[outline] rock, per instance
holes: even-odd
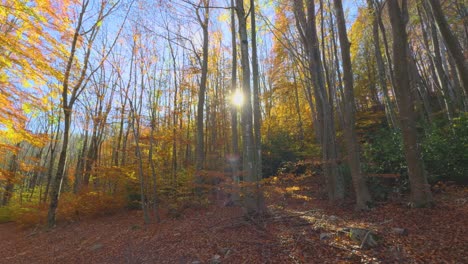
[[[330,238],[334,235],[331,233],[321,233],[320,236],[320,240],[325,240]]]
[[[224,257],[230,253],[230,249],[228,248],[220,248],[222,247],[218,248],[218,250],[219,254],[224,256]]]
[[[333,215],[332,214],[329,218],[330,221],[335,222],[339,219],[337,216]]]
[[[360,243],[360,247],[363,248],[370,248],[375,247],[378,245],[377,241],[377,237],[375,233],[374,234],[371,230],[360,228],[349,228],[349,234],[350,238],[356,242]]]
[[[91,248],[90,247],[91,251],[95,251],[102,248],[104,246],[102,244],[98,243],[96,244],[94,244]]]
[[[220,264],[221,262],[221,256],[217,254],[215,255],[214,255],[210,262],[212,264]]]
[[[407,229],[403,228],[392,228],[391,231],[394,235],[395,234],[403,236],[407,235],[408,233]]]

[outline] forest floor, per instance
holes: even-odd
[[[266,198],[271,215],[262,219],[246,219],[240,207],[226,207],[219,204],[200,209],[186,209],[176,220],[163,213],[161,223],[143,225],[141,211],[123,212],[113,215],[71,223],[61,223],[54,230],[21,229],[13,223],[0,224],[0,263],[190,263],[380,263],[468,263],[468,188],[451,186],[435,194],[436,207],[429,209],[409,209],[402,201],[383,203],[368,212],[355,212],[351,205],[331,206],[324,198],[315,175],[272,181],[266,185]],[[356,227],[364,228],[378,236],[378,245],[371,248],[361,248],[360,243],[352,240],[345,230]]]

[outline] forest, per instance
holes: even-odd
[[[468,263],[468,43],[468,7],[464,0],[0,0],[0,263],[418,263]]]

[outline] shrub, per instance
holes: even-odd
[[[421,143],[422,156],[428,176],[428,180],[430,184],[434,184],[440,181],[452,181],[462,184],[468,184],[468,114],[463,114],[450,124],[441,120],[437,120],[432,124],[424,127],[424,134],[420,135]],[[367,141],[363,146],[363,170],[367,173],[389,173],[402,175],[391,189],[384,187],[381,179],[369,178],[370,190],[377,196],[383,198],[387,196],[390,191],[402,192],[408,189],[407,167],[404,155],[401,133],[397,130],[391,130],[387,128],[378,131],[371,135],[366,135]]]
[[[378,177],[368,177],[367,180],[370,192],[373,198],[378,201],[386,200],[392,194],[399,194],[408,190],[408,182],[406,161],[404,155],[403,144],[400,131],[396,130],[392,130],[388,129],[381,129],[371,135],[367,135],[368,141],[363,146],[363,172],[371,174],[400,174],[400,178],[390,179],[386,179]]]
[[[84,192],[79,194],[65,193],[61,194],[59,206],[57,212],[57,221],[77,221],[83,219],[112,214],[124,208],[125,204],[125,198],[118,196],[114,196],[99,192]],[[46,224],[48,209],[48,204],[43,203],[39,204],[30,202],[31,203],[15,204],[10,205],[11,215],[11,219],[19,225],[23,227],[27,227]]]
[[[10,207],[0,207],[0,224],[12,221],[12,212]]]
[[[434,183],[441,180],[444,181],[454,181],[463,184],[468,184],[468,114],[465,114],[460,117],[453,120],[452,124],[448,124],[444,126],[438,126],[434,125],[426,130],[426,136],[423,142],[423,158],[425,162],[426,168],[429,174],[431,183]]]
[[[407,170],[406,161],[404,155],[403,145],[400,131],[396,130],[389,130],[388,128],[379,130],[375,134],[368,136],[368,141],[363,145],[363,149],[364,171],[370,173],[397,173],[405,175]]]

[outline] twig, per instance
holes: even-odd
[[[368,238],[369,235],[371,231],[370,230],[368,231],[367,232],[362,242],[361,243],[360,248],[363,249],[363,247]]]

